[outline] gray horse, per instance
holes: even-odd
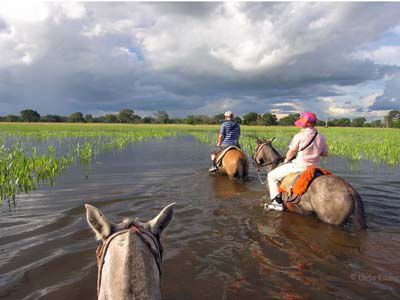
[[[361,229],[366,229],[367,227],[364,215],[364,208],[362,200],[358,193],[353,187],[338,176],[330,175],[324,175],[314,179],[310,185],[306,193],[302,197],[301,201],[297,204],[300,208],[299,212],[306,214],[310,214],[314,213],[324,222],[335,225],[340,225],[346,222],[349,216],[354,212],[356,222]],[[253,156],[256,165],[260,166],[262,165],[266,167],[267,173],[282,164],[283,158],[272,145],[274,138],[270,140],[261,140],[257,138],[257,144]]]
[[[107,299],[118,300],[138,299],[142,300],[147,299],[161,299],[160,285],[161,271],[162,247],[160,241],[160,237],[163,230],[172,220],[174,203],[167,206],[153,219],[145,223],[141,222],[137,217],[133,220],[125,220],[121,223],[115,224],[108,221],[101,211],[92,205],[85,204],[87,221],[95,233],[98,240],[103,240],[103,245],[97,250],[99,268],[98,285],[98,299],[103,300]]]

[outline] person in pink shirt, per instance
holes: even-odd
[[[320,167],[320,156],[328,156],[328,146],[325,137],[319,133],[314,127],[317,121],[317,118],[315,114],[311,112],[306,112],[301,115],[300,119],[295,122],[295,126],[302,128],[300,132],[294,136],[289,146],[284,163],[270,172],[268,174],[268,181],[270,196],[273,201],[267,208],[282,211],[283,209],[282,201],[280,197],[278,182],[290,173],[304,172],[308,167],[313,166]],[[297,157],[293,159],[295,156],[297,152]]]

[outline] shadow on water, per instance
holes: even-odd
[[[65,174],[58,178],[55,186],[41,185],[38,190],[27,195],[19,195],[15,210],[2,209],[0,223],[0,299],[96,299],[96,281],[97,271],[95,254],[96,242],[86,223],[83,204],[90,203],[100,208],[110,219],[118,221],[127,216],[138,216],[144,220],[150,219],[166,204],[176,202],[174,219],[162,238],[165,250],[162,284],[163,294],[165,299],[321,299],[398,299],[400,295],[400,268],[398,256],[400,237],[399,168],[377,167],[365,161],[357,171],[349,170],[346,161],[336,158],[328,159],[325,167],[347,180],[359,191],[364,200],[370,229],[365,232],[335,227],[322,223],[315,217],[275,212],[263,212],[260,199],[265,195],[264,187],[259,184],[254,169],[250,168],[250,180],[245,183],[207,174],[210,146],[196,143],[190,136],[162,140],[151,140],[133,145],[121,152],[103,153],[92,166],[88,180],[80,166],[68,169]]]

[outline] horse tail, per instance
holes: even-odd
[[[244,181],[247,177],[248,168],[248,164],[246,159],[241,157],[239,160],[236,175],[236,177],[243,180]]]
[[[354,208],[355,220],[360,229],[364,230],[368,227],[367,226],[365,218],[364,207],[363,202],[360,196],[356,190],[352,189],[351,192],[352,200],[353,198]]]

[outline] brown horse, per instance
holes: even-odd
[[[247,178],[248,174],[249,166],[249,162],[247,156],[243,151],[233,149],[228,151],[225,155],[222,160],[222,164],[218,168],[218,172],[222,174],[227,175],[230,179],[236,178],[244,180]]]
[[[367,227],[364,215],[364,207],[362,199],[355,189],[341,178],[334,175],[325,175],[316,178],[312,181],[306,193],[303,194],[301,201],[297,204],[299,207],[299,213],[307,214],[311,214],[315,213],[321,220],[327,223],[335,225],[340,225],[346,222],[349,216],[354,212],[356,222],[361,229],[366,229]],[[283,161],[283,157],[273,148],[272,143],[273,139],[269,140],[263,140],[257,139],[257,144],[253,156],[256,167],[265,166],[267,173],[280,165]]]

